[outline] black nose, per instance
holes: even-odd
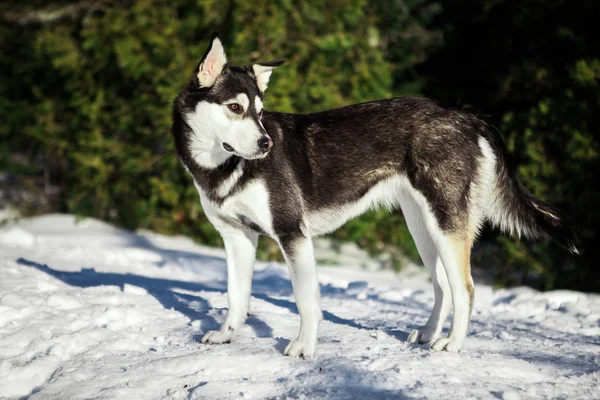
[[[258,145],[260,149],[264,152],[268,151],[272,146],[273,144],[272,140],[268,137],[266,136],[262,136],[258,141]]]

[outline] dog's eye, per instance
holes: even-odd
[[[240,104],[236,103],[231,103],[233,104],[228,104],[228,108],[233,112],[239,114],[243,112],[243,110]]]

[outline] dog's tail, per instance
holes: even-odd
[[[485,136],[491,143],[496,160],[490,198],[486,213],[487,219],[496,227],[507,233],[534,239],[551,239],[572,253],[579,254],[579,250],[576,246],[577,238],[574,228],[569,217],[556,208],[539,199],[526,189],[516,176],[514,171],[507,163],[507,150],[498,132],[489,128]]]

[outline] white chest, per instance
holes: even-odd
[[[272,217],[269,204],[269,195],[265,184],[260,180],[255,180],[246,185],[243,190],[228,198],[220,204],[211,201],[205,193],[203,189],[196,185],[204,212],[217,230],[226,229],[226,226],[232,224],[239,227],[246,226],[250,223],[257,225],[261,231],[270,236],[273,236],[273,226]]]

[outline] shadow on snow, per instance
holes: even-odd
[[[116,286],[123,290],[126,285],[136,286],[144,289],[159,301],[161,305],[167,309],[172,309],[184,315],[192,321],[200,320],[202,332],[219,328],[219,323],[209,312],[211,308],[210,302],[197,293],[202,292],[211,292],[226,293],[226,281],[216,281],[212,284],[151,277],[128,273],[123,274],[99,272],[92,268],[85,268],[77,272],[71,272],[54,269],[47,265],[23,258],[19,258],[16,262],[21,265],[35,268],[54,277],[71,286],[84,288],[99,286]],[[296,304],[292,301],[278,297],[292,295],[292,288],[289,279],[273,275],[264,276],[263,271],[259,271],[255,274],[252,297],[265,301],[275,306],[287,309],[293,313],[298,313]],[[324,309],[323,316],[325,321],[358,329],[370,330],[374,329],[354,320],[340,317]],[[254,331],[257,337],[272,337],[272,328],[255,315],[250,315],[246,322]],[[322,287],[322,295],[341,298],[356,299],[351,295],[345,294],[339,289],[334,290],[328,285]],[[409,334],[398,329],[385,330],[390,335],[400,340],[405,340]],[[198,259],[203,258],[199,254],[171,251],[167,254],[180,260],[182,256],[177,252]],[[224,263],[223,259],[207,256],[209,263],[218,260]],[[417,302],[413,306],[423,308],[423,304]],[[194,294],[182,293],[178,291],[194,292]],[[202,335],[195,335],[193,339],[199,339]],[[282,342],[278,348],[284,346]]]

